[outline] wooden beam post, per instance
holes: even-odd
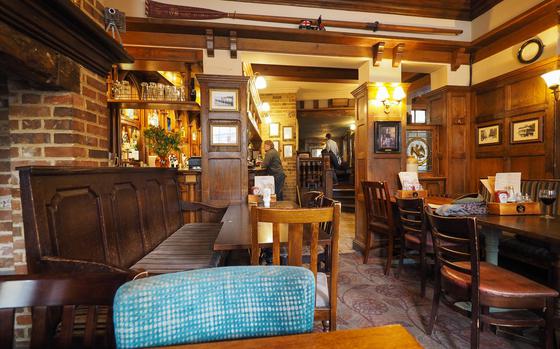
[[[394,47],[393,48],[392,61],[392,65],[395,69],[397,66],[398,68],[401,63],[404,52],[404,43],[400,43]]]
[[[372,46],[372,52],[373,66],[379,66],[383,57],[384,47],[385,49],[385,42],[378,42],[378,43]]]

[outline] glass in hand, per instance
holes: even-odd
[[[547,219],[551,219],[555,217],[552,214],[552,207],[554,203],[556,200],[557,195],[555,190],[541,189],[543,190],[539,190],[538,197],[541,202],[545,207],[545,215],[541,217],[543,217]]]

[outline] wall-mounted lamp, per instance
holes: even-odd
[[[264,89],[267,87],[267,83],[265,78],[257,73],[254,74],[255,82],[255,87],[260,90],[260,89]]]
[[[266,113],[270,112],[270,104],[267,102],[263,102],[261,105],[261,110]]]
[[[555,101],[559,101],[560,99],[560,93],[559,89],[560,81],[560,70],[555,70],[541,75],[541,78],[543,78],[548,88],[552,90],[554,95]]]
[[[356,129],[356,125],[355,123],[351,123],[349,127],[351,131],[355,131]]]
[[[406,95],[401,85],[399,85],[393,88],[392,98],[386,86],[380,85],[377,92],[375,100],[383,104],[385,114],[389,114],[392,106],[399,105],[402,100],[406,97]]]

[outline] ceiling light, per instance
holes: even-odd
[[[263,102],[261,105],[261,110],[264,112],[269,112],[270,110],[270,104],[267,102]]]

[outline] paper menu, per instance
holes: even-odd
[[[521,193],[521,172],[511,172],[509,173],[497,173],[495,179],[495,184],[494,186],[496,191],[499,190],[507,190],[508,186],[512,186],[515,193]]]
[[[402,188],[404,190],[417,190],[421,189],[421,186],[418,179],[418,173],[416,172],[399,172],[399,178],[401,182]]]

